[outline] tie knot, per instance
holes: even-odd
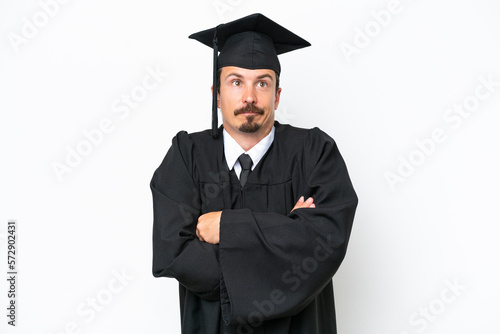
[[[242,170],[250,170],[252,166],[253,162],[251,158],[248,154],[244,153],[239,156],[238,160],[242,168]]]

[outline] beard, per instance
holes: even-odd
[[[240,125],[239,130],[240,131],[246,133],[254,133],[258,131],[261,127],[261,125],[257,123],[253,123],[256,115],[249,115],[245,117],[247,121]],[[235,116],[239,115],[239,114],[251,112],[256,114],[259,115],[263,115],[265,111],[262,109],[252,104],[248,104],[246,107],[234,110],[234,114]]]

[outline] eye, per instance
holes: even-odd
[[[267,82],[261,81],[259,82],[258,83],[258,87],[262,87],[261,88],[267,87]]]
[[[232,83],[232,85],[236,86],[240,86],[241,84],[242,83],[238,80],[233,80]]]

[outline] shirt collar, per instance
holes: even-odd
[[[244,150],[229,134],[225,129],[223,130],[224,152],[226,161],[230,170],[239,165],[238,159],[241,154],[246,153],[251,157],[253,164],[251,169],[253,170],[262,158],[269,148],[274,141],[275,127],[273,126],[269,134],[260,141],[256,145],[246,152]]]

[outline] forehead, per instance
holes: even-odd
[[[273,80],[277,79],[276,78],[276,74],[274,70],[266,69],[247,69],[239,67],[231,66],[222,67],[221,75],[221,79],[223,80],[231,76],[235,76],[247,79],[260,78],[269,77]]]

